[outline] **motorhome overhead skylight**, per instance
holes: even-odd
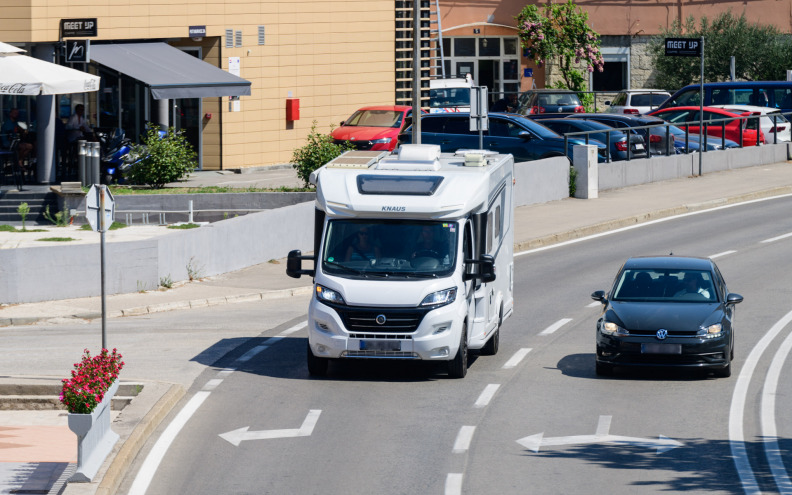
[[[403,195],[428,196],[434,193],[444,178],[440,176],[426,176],[416,177],[394,176],[361,175],[357,177],[357,183],[360,194],[381,195]]]
[[[326,164],[326,168],[354,168],[361,169],[369,168],[378,162],[390,153],[386,151],[368,151],[354,150],[348,151],[337,157]]]

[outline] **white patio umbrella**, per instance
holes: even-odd
[[[0,53],[19,53],[27,51],[25,50],[6,43],[0,42]]]
[[[2,52],[4,47],[0,46],[0,94],[21,95],[27,96],[36,95],[47,95],[80,93],[98,91],[100,83],[100,77],[84,72],[17,53]]]

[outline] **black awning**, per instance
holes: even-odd
[[[251,82],[213,66],[179,49],[162,42],[152,43],[106,44],[92,44],[90,48],[91,61],[109,67],[150,86],[154,99],[200,98],[251,95]]]

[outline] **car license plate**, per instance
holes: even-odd
[[[377,351],[401,351],[401,342],[398,340],[360,340],[360,350]]]
[[[651,343],[641,344],[641,352],[644,354],[681,354],[681,344],[665,344]]]
[[[641,143],[636,143],[635,146],[636,149],[639,150],[644,150],[644,145]]]

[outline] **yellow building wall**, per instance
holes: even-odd
[[[240,97],[240,112],[230,112],[228,98],[203,99],[203,113],[213,113],[212,119],[202,119],[204,168],[241,168],[289,163],[294,149],[303,146],[314,120],[319,132],[329,133],[331,125],[337,125],[362,105],[394,104],[395,85],[394,66],[394,0],[309,1],[305,0],[251,1],[165,0],[0,0],[0,41],[12,43],[58,42],[60,19],[97,18],[98,34],[92,41],[165,39],[177,46],[203,45],[205,61],[227,70],[229,57],[240,57],[240,76],[252,82],[251,95]],[[300,99],[300,119],[291,123],[286,120],[286,101],[288,97]],[[187,38],[190,25],[206,25],[207,34],[204,42],[194,43]],[[242,32],[242,47],[225,48],[226,29]],[[265,26],[265,45],[258,45],[258,26]]]

